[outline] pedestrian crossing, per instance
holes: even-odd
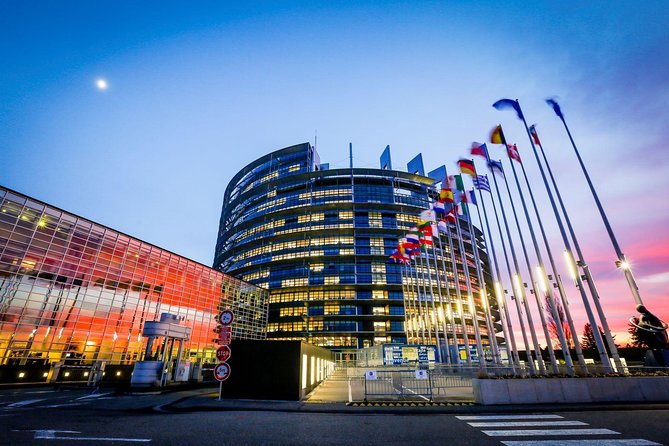
[[[500,438],[501,444],[508,446],[629,446],[663,446],[659,443],[643,439],[628,439],[614,438],[619,432],[604,428],[590,428],[588,423],[576,420],[567,420],[562,416],[555,414],[519,414],[515,415],[471,415],[455,416],[459,420],[464,421],[473,428],[482,428],[481,432],[490,437]],[[577,439],[526,439],[530,437],[550,437],[548,436],[563,437],[568,436],[580,438]],[[523,440],[507,439],[512,437],[521,437]],[[602,436],[606,438],[592,438],[595,436]]]

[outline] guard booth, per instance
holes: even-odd
[[[141,360],[135,363],[131,380],[131,386],[140,387],[154,386],[163,387],[169,382],[182,381],[187,381],[190,374],[190,362],[181,362],[184,341],[189,340],[192,328],[182,325],[179,317],[169,313],[162,313],[159,321],[146,321],[141,335],[147,339],[146,347]]]

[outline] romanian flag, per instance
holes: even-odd
[[[530,131],[534,144],[541,146],[540,139],[539,141],[538,135],[535,128],[535,125],[531,125],[533,126],[530,126]]]
[[[522,164],[520,156],[516,145],[515,144],[511,145],[507,145],[509,158],[515,160],[520,163]]]
[[[460,159],[457,163],[459,167],[461,173],[467,174],[473,177],[474,178],[478,177],[477,176],[475,168],[473,161],[465,159]]]
[[[452,203],[454,202],[454,198],[452,190],[449,188],[442,188],[440,191],[439,201],[443,203]]]
[[[490,142],[494,144],[505,144],[505,140],[501,125],[497,125],[493,130],[490,136]]]

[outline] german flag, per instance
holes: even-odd
[[[470,175],[474,178],[478,177],[477,176],[475,168],[473,161],[465,159],[460,159],[457,163],[459,167],[461,173]]]
[[[502,129],[501,125],[499,125],[495,127],[491,133],[490,138],[490,142],[494,144],[505,144],[505,140]]]

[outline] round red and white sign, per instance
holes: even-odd
[[[233,312],[230,310],[225,310],[219,314],[218,317],[218,321],[221,325],[226,326],[230,325],[233,322],[234,318]]]
[[[216,355],[217,359],[221,362],[225,362],[230,358],[231,354],[231,350],[229,346],[227,345],[221,345],[216,351]]]
[[[231,371],[231,370],[230,366],[226,363],[220,363],[215,367],[214,372],[214,376],[216,380],[220,381],[224,381],[229,378]]]

